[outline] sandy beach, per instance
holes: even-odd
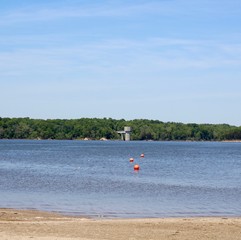
[[[79,217],[70,217],[51,213],[28,210],[0,209],[0,239],[9,240],[7,239],[19,240],[32,239],[41,240],[64,239],[76,239],[87,240],[96,239],[101,240],[114,239],[123,240],[148,239],[152,240],[169,239],[167,240],[176,239],[185,240],[189,239],[196,240],[206,239],[231,240],[241,240],[241,218],[169,218],[147,219],[91,219]]]

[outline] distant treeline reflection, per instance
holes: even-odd
[[[208,141],[235,140],[241,140],[241,127],[231,126],[227,124],[197,124],[193,123],[187,124],[171,122],[164,122],[156,120],[138,119],[127,121],[123,119],[118,120],[109,118],[105,118],[101,119],[97,118],[85,118],[69,120],[59,119],[48,119],[48,120],[24,118],[0,118],[0,139],[86,139],[84,138],[97,140],[102,138],[116,140],[121,138],[116,131],[121,130],[126,126],[132,127],[132,131],[131,140],[164,140],[168,141],[173,140]]]

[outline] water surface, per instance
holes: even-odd
[[[149,142],[93,141],[72,141],[0,140],[0,207],[7,207],[25,209],[35,209],[60,212],[66,214],[106,217],[169,217],[208,216],[241,216],[241,143],[203,142]],[[140,171],[136,172],[132,169],[135,163],[140,165]],[[129,162],[130,156],[135,159],[134,163]],[[140,158],[140,153],[145,153],[145,158]]]

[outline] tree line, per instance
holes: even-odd
[[[189,124],[170,122],[163,122],[158,120],[138,119],[128,121],[123,119],[118,120],[110,118],[97,118],[65,119],[49,119],[45,120],[41,119],[19,118],[0,118],[0,139],[68,139],[72,140],[77,139],[82,139],[86,138],[96,140],[103,138],[114,140],[121,139],[117,131],[123,130],[125,126],[130,126],[132,129],[131,140],[157,140],[170,141],[174,140],[193,141],[211,141],[234,140],[241,140],[241,127],[233,126],[226,124],[201,124],[189,123]]]

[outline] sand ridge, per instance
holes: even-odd
[[[8,240],[13,239],[23,240],[27,239],[44,240],[60,239],[73,240],[73,239],[88,240],[96,239],[101,240],[107,240],[111,239],[115,240],[148,240],[159,240],[161,239],[174,240],[178,239],[183,240],[202,240],[206,239],[217,240],[241,240],[241,218],[212,218],[175,218],[129,219],[90,219],[82,217],[71,217],[52,213],[28,210],[0,209],[0,239]]]

